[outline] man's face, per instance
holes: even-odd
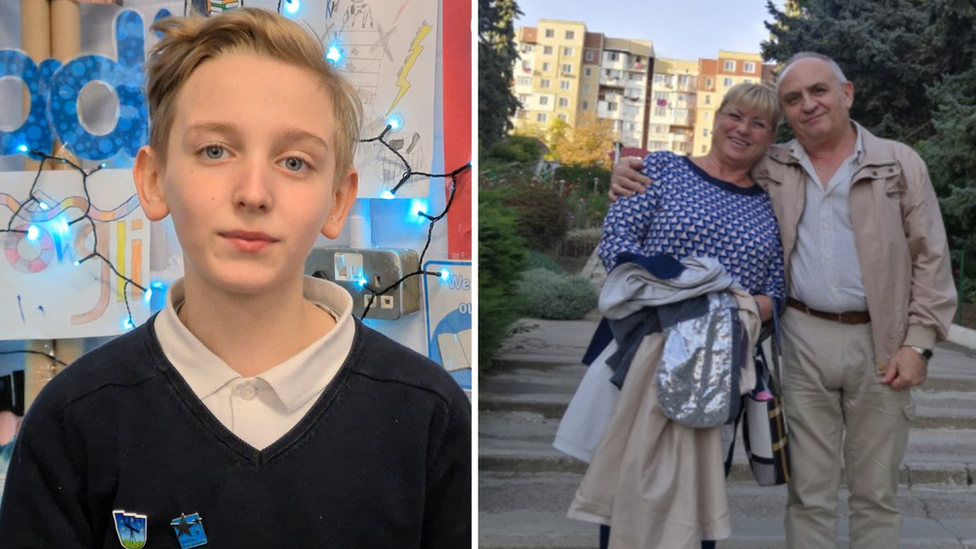
[[[786,118],[797,138],[804,145],[820,143],[828,139],[834,139],[850,127],[849,110],[853,100],[853,85],[849,82],[841,84],[828,63],[820,59],[812,58],[805,58],[794,62],[780,82],[778,95]]]
[[[151,148],[141,151],[134,170],[143,206],[151,220],[171,215],[184,253],[186,277],[196,277],[206,287],[231,293],[256,294],[302,275],[304,261],[319,233],[331,238],[337,237],[356,191],[356,171],[335,173],[335,125],[331,99],[313,72],[255,55],[233,54],[206,61],[193,72],[176,97],[174,120],[168,137],[166,166],[159,165]]]

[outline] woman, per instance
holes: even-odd
[[[781,114],[774,91],[757,84],[740,84],[729,90],[716,113],[710,153],[701,157],[681,157],[669,152],[652,153],[642,160],[641,177],[618,166],[616,175],[651,183],[645,192],[620,198],[611,206],[605,221],[599,254],[610,274],[621,258],[669,256],[682,262],[690,258],[714,258],[737,285],[751,295],[763,321],[769,320],[782,305],[785,293],[778,229],[768,195],[750,178],[750,171],[774,139]],[[622,478],[636,479],[636,499],[619,498],[606,487],[606,456],[619,457],[608,448],[621,443],[621,434],[609,418],[593,411],[600,406],[607,410],[607,399],[595,404],[586,378],[562,421],[555,445],[558,449],[592,463],[568,514],[572,517],[615,527],[601,533],[601,545],[607,543],[615,549],[646,547],[697,547],[698,541],[730,536],[723,476],[719,438],[719,428],[695,429],[672,422],[662,415],[656,419],[661,438],[648,442],[651,457],[636,465],[626,459],[614,464]],[[587,378],[621,382],[598,365],[607,361],[613,347],[606,347],[587,374]],[[712,481],[691,480],[692,487],[673,481],[646,478],[651,470],[656,477],[668,477],[672,467],[676,478],[698,479],[700,475],[700,467]],[[642,509],[622,508],[620,501],[638,501]],[[606,433],[593,453],[593,432]],[[689,520],[680,517],[686,504],[691,507]],[[614,392],[604,382],[595,391]],[[663,463],[656,454],[674,453]],[[702,541],[702,547],[714,547],[714,542]],[[614,408],[614,423],[622,412]]]

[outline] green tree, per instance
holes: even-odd
[[[930,104],[925,88],[939,79],[941,68],[931,47],[928,30],[932,23],[934,0],[808,0],[797,4],[800,11],[793,16],[779,10],[769,0],[766,5],[774,21],[765,23],[773,38],[762,43],[762,56],[767,60],[785,61],[794,54],[803,51],[815,51],[830,56],[838,62],[848,79],[854,83],[855,96],[851,116],[877,135],[911,143],[931,135]]]
[[[482,145],[490,145],[501,140],[511,127],[510,119],[515,113],[520,104],[512,91],[513,68],[519,57],[514,40],[514,20],[521,13],[515,0],[479,0],[478,87],[479,115],[479,140]]]

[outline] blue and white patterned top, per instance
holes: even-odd
[[[689,256],[716,258],[742,287],[752,294],[766,294],[782,303],[785,298],[785,284],[783,272],[783,253],[777,224],[768,194],[759,187],[742,188],[728,182],[713,178],[687,158],[668,152],[659,152],[645,156],[643,173],[653,181],[647,192],[620,199],[611,205],[603,225],[603,235],[598,252],[609,272],[615,265],[618,253],[629,252],[645,255],[666,254],[679,259]]]

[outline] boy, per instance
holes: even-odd
[[[353,87],[330,71],[320,44],[297,24],[269,12],[242,8],[211,19],[171,18],[155,26],[166,34],[149,57],[147,90],[152,122],[150,144],[139,151],[133,172],[142,207],[152,221],[171,215],[184,253],[185,277],[171,286],[165,309],[144,325],[85,356],[50,383],[30,409],[17,444],[0,513],[0,546],[4,548],[194,547],[209,543],[215,547],[453,548],[470,546],[470,404],[448,374],[417,354],[366,328],[351,316],[352,298],[335,284],[302,276],[304,261],[318,234],[337,238],[357,191],[357,173],[352,166],[361,109]]]

